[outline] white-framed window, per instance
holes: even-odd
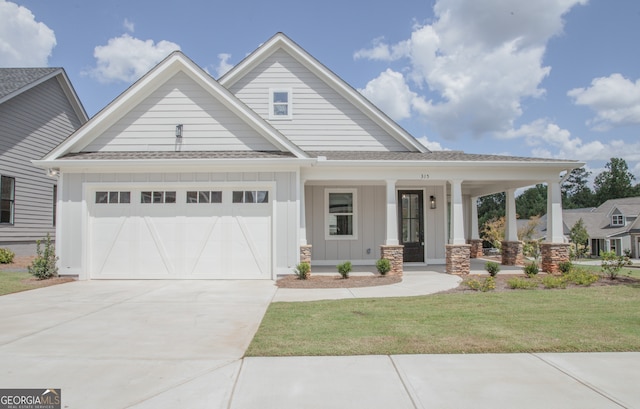
[[[325,189],[325,239],[330,240],[352,239],[357,239],[357,189]]]
[[[95,203],[100,204],[126,204],[130,203],[130,199],[131,195],[129,191],[121,191],[123,192],[115,191],[97,191],[95,195]]]
[[[254,190],[249,190],[245,191],[232,191],[232,203],[269,203],[269,192],[261,190],[256,191]]]
[[[141,191],[141,203],[146,204],[151,203],[155,204],[172,203],[176,203],[176,191]]]
[[[269,96],[269,119],[292,119],[292,93],[291,89],[270,89]]]
[[[0,176],[0,224],[14,224],[15,202],[15,178],[6,176]]]
[[[186,203],[222,203],[222,191],[186,191]]]
[[[612,226],[624,226],[624,216],[622,215],[617,214],[612,216],[611,223]]]

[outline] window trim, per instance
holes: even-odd
[[[614,226],[624,226],[625,224],[624,215],[620,214],[615,214],[611,216],[611,225]]]
[[[324,215],[324,222],[325,240],[358,240],[358,211],[357,188],[325,188]],[[338,213],[345,215],[351,214],[352,218],[352,235],[330,235],[330,218],[332,213],[329,212],[329,199],[331,193],[352,193],[352,213]],[[333,215],[337,215],[334,212]]]
[[[9,202],[9,206],[10,218],[9,222],[0,222],[0,224],[5,225],[15,225],[15,198],[16,182],[16,178],[14,177],[4,175],[0,175],[0,208],[2,202],[7,201]],[[8,179],[12,181],[12,189],[10,198],[6,199],[2,197],[2,181]]]
[[[271,120],[291,120],[293,116],[293,94],[291,88],[270,88],[269,91],[269,109],[268,118]],[[274,107],[277,105],[285,105],[282,103],[277,103],[273,100],[276,93],[287,93],[287,115],[276,115],[274,112]]]

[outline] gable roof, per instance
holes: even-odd
[[[27,91],[52,78],[58,77],[59,82],[74,110],[82,122],[86,122],[88,117],[74,89],[63,68],[56,68],[42,67],[40,68],[0,68],[0,104],[5,102]]]
[[[582,219],[589,236],[593,238],[600,238],[609,237],[630,231],[638,222],[638,218],[632,223],[628,223],[624,226],[611,226],[611,217],[613,213],[617,208],[626,217],[637,217],[640,212],[640,197],[630,197],[632,198],[614,199],[610,199],[596,208],[567,210],[563,211],[563,219],[565,224],[570,228],[580,219]]]
[[[281,151],[291,153],[298,158],[307,158],[306,153],[290,141],[237,98],[202,69],[180,51],[175,51],[166,58],[109,104],[81,128],[64,141],[46,156],[42,161],[49,161],[59,159],[69,154],[78,153],[93,140],[109,127],[173,76],[179,72],[183,72],[216,99]]]
[[[283,33],[279,32],[225,74],[218,80],[221,85],[229,89],[239,80],[278,50],[283,50],[308,69],[329,86],[352,104],[409,150],[415,152],[425,153],[430,151],[399,125],[368,100],[360,93],[312,56],[306,51]]]

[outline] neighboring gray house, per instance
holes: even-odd
[[[87,116],[63,68],[0,68],[0,247],[7,247],[19,252],[32,252],[36,240],[55,232],[56,190],[57,179],[31,163],[31,161],[40,159],[88,120]]]

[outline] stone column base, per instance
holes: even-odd
[[[448,274],[461,275],[468,275],[470,272],[470,253],[471,245],[466,244],[458,245],[447,244],[446,247],[446,271]]]
[[[519,241],[501,241],[502,246],[501,250],[502,258],[501,264],[509,266],[524,265],[523,246],[523,242]]]
[[[311,265],[312,245],[301,245],[300,248],[300,263],[305,262],[309,263],[310,267]],[[311,273],[311,268],[309,271],[309,276]]]
[[[560,272],[559,263],[570,261],[569,243],[541,243],[541,256],[542,260],[541,270],[551,274],[555,274]]]
[[[380,245],[380,254],[382,259],[389,259],[391,266],[391,270],[387,273],[388,275],[401,276],[403,275],[403,245]]]
[[[470,239],[468,245],[469,243],[471,247],[470,250],[470,258],[482,258],[483,256],[483,250],[482,245],[483,241],[480,239]]]

